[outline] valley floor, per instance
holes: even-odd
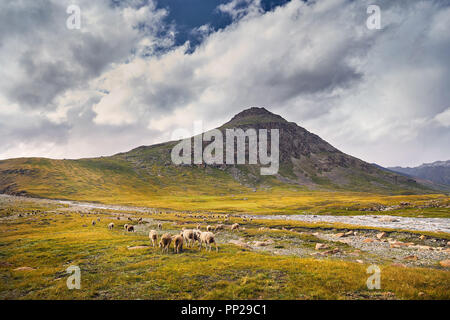
[[[207,213],[172,211],[150,208],[25,198],[0,195],[0,299],[450,299],[450,256],[449,207],[437,208],[439,218],[428,218],[429,207],[405,209],[415,213],[408,218],[394,208],[387,210],[388,215],[370,211],[348,216],[337,215],[262,216],[231,212],[228,221],[225,213]],[[208,225],[224,224],[226,229],[215,231],[219,252],[200,250],[196,247],[184,247],[182,254],[174,254],[172,246],[168,254],[152,247],[148,238],[149,229],[158,229],[159,236],[164,233],[177,234],[184,228],[195,228],[199,223],[204,231]],[[72,265],[79,266],[81,271],[81,289],[68,290],[66,283],[69,276],[65,269]],[[369,290],[366,283],[369,276],[367,269],[371,264],[380,267],[381,289]],[[123,224],[133,224],[136,232],[125,232]],[[239,230],[229,230],[233,223],[239,223]],[[110,231],[107,226],[112,222],[116,226]]]

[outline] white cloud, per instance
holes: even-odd
[[[23,55],[31,49],[17,43],[19,54],[13,55],[13,50],[0,48],[0,59],[11,59],[10,66],[1,72],[7,81],[0,82],[0,101],[5,100],[11,105],[19,105],[31,115],[32,111],[22,101],[49,101],[50,108],[41,107],[42,112],[39,117],[68,130],[64,140],[57,140],[51,150],[35,146],[32,150],[38,155],[51,156],[64,154],[71,144],[77,146],[77,152],[70,150],[70,156],[99,155],[122,151],[138,145],[164,141],[178,125],[190,129],[194,120],[203,120],[206,129],[210,129],[228,120],[234,114],[249,106],[265,106],[317,134],[345,152],[382,165],[414,165],[450,157],[448,149],[450,134],[448,130],[448,111],[450,71],[450,37],[447,31],[450,26],[450,9],[439,1],[380,1],[383,30],[367,30],[366,25],[368,1],[327,0],[311,3],[295,0],[264,14],[259,1],[233,0],[217,9],[232,16],[234,23],[214,33],[207,24],[196,31],[204,35],[204,42],[191,53],[188,43],[178,47],[174,46],[175,25],[164,25],[165,10],[156,10],[155,5],[109,7],[104,4],[87,5],[86,30],[74,40],[62,40],[67,31],[57,33],[53,40],[49,40],[54,21],[35,31],[46,41],[38,47],[39,59]],[[56,48],[57,57],[64,55],[59,66],[44,52]],[[11,143],[0,157],[23,152]],[[10,86],[21,88],[20,95],[11,96]],[[25,74],[32,74],[31,81],[41,80],[36,83],[25,80]],[[47,78],[59,80],[45,84],[41,81]],[[81,50],[77,53],[66,53],[78,46]],[[10,132],[22,129],[7,125]],[[158,47],[166,48],[163,52],[156,52]],[[167,31],[160,37],[160,30]]]

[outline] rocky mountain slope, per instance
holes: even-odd
[[[223,132],[229,128],[279,129],[280,166],[277,175],[260,175],[260,164],[228,165],[205,165],[207,164],[174,165],[171,160],[171,150],[179,142],[175,141],[149,146],[141,146],[130,151],[107,157],[72,160],[56,160],[41,158],[23,158],[0,161],[0,193],[38,196],[42,197],[72,199],[96,199],[101,200],[119,194],[123,197],[134,197],[192,195],[221,195],[266,190],[273,188],[341,190],[396,194],[415,193],[427,193],[432,191],[411,178],[382,169],[339,151],[321,138],[292,122],[270,112],[264,108],[250,108],[236,115],[228,122],[219,128]]]
[[[438,161],[431,163],[426,163],[416,167],[390,167],[389,169],[393,171],[408,175],[410,176],[428,180],[433,182],[439,184],[445,185],[450,187],[450,160],[445,161]]]

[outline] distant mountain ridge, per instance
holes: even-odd
[[[450,160],[446,161],[437,161],[430,163],[425,163],[419,166],[415,167],[389,167],[390,170],[404,174],[406,174],[410,176],[428,180],[438,184],[442,184],[450,187]]]
[[[108,157],[71,160],[56,160],[41,158],[23,158],[0,161],[0,193],[19,194],[51,198],[78,199],[102,199],[120,197],[148,198],[150,196],[181,195],[203,195],[232,194],[277,188],[317,189],[395,194],[416,193],[430,193],[435,192],[411,178],[378,167],[346,154],[337,149],[316,135],[292,122],[288,121],[264,108],[252,107],[237,114],[228,122],[218,128],[222,132],[229,128],[254,129],[279,129],[279,156],[280,164],[278,174],[263,177],[260,173],[261,164],[227,165],[208,165],[204,164],[174,165],[171,160],[171,151],[179,141],[174,141],[148,146],[144,146]]]

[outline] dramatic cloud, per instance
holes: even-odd
[[[27,3],[10,1],[0,3],[0,58],[5,68],[0,71],[0,132],[7,139],[0,142],[0,157],[30,156],[73,157],[101,155],[124,151],[136,146],[169,140],[174,129],[181,127],[191,129],[194,121],[202,120],[206,130],[219,125],[244,108],[251,106],[264,106],[315,133],[345,152],[381,165],[411,165],[450,158],[449,102],[450,60],[450,7],[443,1],[378,1],[381,11],[381,30],[369,30],[366,25],[368,1],[325,0],[313,2],[294,0],[265,13],[260,0],[228,0],[218,6],[216,12],[231,17],[231,24],[217,31],[208,24],[196,26],[190,32],[204,40],[193,49],[189,42],[176,45],[177,21],[167,21],[168,9],[160,9],[152,1],[78,1],[82,12],[82,30],[68,30],[65,26],[67,3],[47,0]]]

